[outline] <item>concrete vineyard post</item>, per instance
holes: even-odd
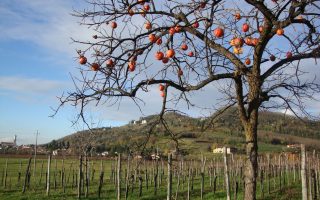
[[[301,175],[302,191],[302,200],[308,200],[307,191],[307,185],[306,168],[306,156],[305,145],[303,144],[301,144]]]
[[[228,166],[227,153],[227,148],[225,147],[223,148],[224,162],[224,170],[225,180],[225,184],[227,196],[227,200],[231,200],[230,193],[230,187],[229,172]]]
[[[46,183],[47,187],[46,190],[47,196],[49,196],[50,190],[50,174],[51,160],[51,154],[49,154],[48,159],[47,174],[46,179],[47,179]]]

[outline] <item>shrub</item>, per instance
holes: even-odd
[[[280,145],[281,144],[281,140],[277,138],[272,138],[270,142],[271,144],[276,145]]]

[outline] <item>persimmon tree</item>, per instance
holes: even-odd
[[[83,108],[91,102],[98,104],[110,100],[116,101],[124,97],[138,99],[139,90],[147,92],[150,85],[159,85],[159,98],[164,98],[160,115],[166,112],[166,103],[174,98],[189,103],[188,93],[203,90],[212,83],[218,81],[228,89],[222,90],[228,105],[236,105],[243,128],[246,141],[246,157],[244,175],[246,200],[256,199],[257,157],[258,153],[257,136],[258,115],[259,108],[286,108],[297,114],[297,108],[305,111],[304,99],[314,99],[314,92],[320,92],[319,81],[314,78],[304,78],[308,69],[308,62],[311,66],[320,56],[319,20],[320,14],[319,0],[239,0],[235,1],[211,0],[168,0],[164,1],[144,0],[91,0],[88,5],[89,9],[74,12],[74,16],[78,16],[82,24],[97,32],[94,36],[86,41],[73,41],[83,44],[84,48],[77,51],[80,65],[81,76],[76,79],[76,90],[61,98],[61,105],[70,102],[81,108],[80,117],[83,113]],[[177,96],[170,96],[170,91],[180,92]]]

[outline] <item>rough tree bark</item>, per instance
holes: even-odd
[[[234,78],[237,97],[239,115],[243,126],[245,131],[246,149],[246,155],[244,169],[244,175],[245,189],[244,196],[246,200],[256,200],[256,186],[258,166],[257,160],[258,154],[257,136],[258,116],[258,110],[261,102],[259,98],[261,87],[261,80],[259,79],[260,73],[260,67],[255,65],[251,75],[248,79],[249,88],[248,99],[248,108],[246,109],[244,105],[243,94],[243,83],[241,77]]]
[[[256,125],[252,125],[254,126],[253,128],[251,124],[246,127],[246,157],[244,174],[245,186],[245,199],[248,200],[254,200],[256,199],[255,194],[256,196],[256,184],[258,167],[257,160],[257,149],[258,151],[257,142],[257,134]]]

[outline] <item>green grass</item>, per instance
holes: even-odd
[[[283,145],[275,145],[268,143],[259,142],[258,145],[258,152],[262,153],[267,152],[273,153],[277,152],[281,152],[287,147]]]
[[[78,161],[73,159],[68,159],[64,161],[66,177],[66,186],[64,192],[60,182],[60,171],[62,167],[62,160],[57,158],[57,169],[56,173],[57,177],[57,185],[55,190],[53,181],[54,179],[55,159],[52,160],[51,169],[51,190],[49,198],[46,196],[45,173],[47,166],[47,159],[37,159],[37,172],[35,178],[31,170],[31,181],[30,186],[24,194],[22,194],[22,186],[25,179],[25,171],[27,167],[27,159],[9,158],[8,161],[8,171],[7,186],[4,188],[3,181],[3,170],[5,166],[5,158],[0,158],[1,181],[0,186],[0,199],[3,200],[19,199],[23,200],[46,199],[73,199],[77,198],[77,188],[71,186],[72,178],[72,168],[70,168],[72,162],[75,172],[78,173]],[[290,183],[287,182],[284,188],[280,192],[278,188],[278,179],[271,180],[271,194],[268,196],[267,189],[267,185],[266,181],[264,182],[265,194],[265,199],[271,199],[269,200],[301,199],[300,185],[297,180],[293,184],[293,179],[290,173]],[[157,191],[157,195],[154,195],[153,186],[149,184],[149,189],[147,190],[143,181],[143,194],[141,198],[138,197],[138,181],[135,185],[133,193],[130,188],[128,199],[138,199],[151,200],[166,199],[166,179],[164,176],[162,183]],[[104,160],[104,184],[102,190],[102,199],[116,199],[115,186],[110,180],[111,165],[114,161],[108,160]],[[217,191],[215,195],[209,184],[209,177],[206,170],[204,198],[202,199],[225,199],[226,195],[224,191],[223,176],[223,172],[219,173],[217,185]],[[84,199],[98,199],[98,186],[100,166],[100,160],[94,160],[89,162],[95,171],[89,190],[89,197]],[[200,176],[196,176],[194,180],[194,189],[191,193],[191,199],[200,199]],[[187,182],[180,181],[181,183],[178,195],[178,199],[186,199],[187,191]],[[44,163],[43,176],[40,184],[40,173],[42,160]],[[243,186],[241,183],[238,199],[243,199]],[[257,195],[258,199],[261,199],[260,187],[260,182],[258,182],[257,189]],[[22,174],[20,182],[18,182],[18,174],[20,166],[20,160],[22,164],[21,173]],[[175,196],[176,190],[176,178],[173,178],[173,196]],[[124,198],[124,190],[125,186],[123,178],[122,187],[122,195]],[[148,166],[150,173],[152,164],[149,161]],[[141,170],[145,170],[145,165],[141,165]],[[123,161],[123,168],[125,168],[126,163]],[[238,176],[235,180],[242,180]],[[233,186],[231,190],[233,197]],[[33,170],[33,161],[31,166]],[[233,183],[232,178],[231,179],[231,183]]]

